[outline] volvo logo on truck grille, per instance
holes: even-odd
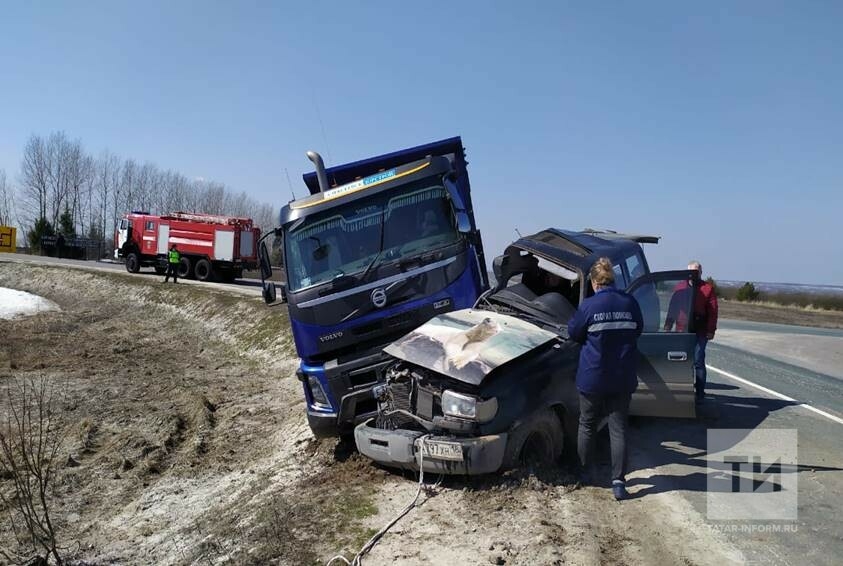
[[[322,343],[328,342],[342,337],[344,333],[343,331],[337,331],[332,333],[320,336],[319,339]]]
[[[387,298],[385,290],[381,288],[378,288],[373,291],[371,295],[371,300],[374,306],[378,308],[381,308],[385,306],[387,302]]]

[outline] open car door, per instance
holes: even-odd
[[[693,301],[698,283],[698,276],[696,271],[670,271],[651,273],[641,277],[632,282],[626,291],[638,300],[643,315],[644,325],[643,333],[638,340],[639,357],[638,366],[638,389],[631,399],[630,414],[666,417],[695,417],[695,411],[693,366],[696,335],[693,326]]]

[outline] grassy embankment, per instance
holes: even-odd
[[[761,292],[755,301],[741,301],[737,299],[738,288],[728,288],[718,287],[721,317],[726,318],[764,322],[831,328],[843,328],[843,296],[832,294],[817,294],[801,292]]]
[[[843,296],[835,294],[824,294],[800,292],[783,292],[759,292],[758,300],[748,302],[755,304],[794,307],[808,310],[827,311],[843,311]],[[738,288],[730,288],[718,287],[719,298],[731,301],[737,300]]]

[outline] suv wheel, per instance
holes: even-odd
[[[550,409],[542,409],[529,417],[511,433],[508,440],[504,457],[503,468],[507,469],[523,466],[531,467],[549,465],[558,461],[562,454],[564,446],[564,433],[562,425],[556,414]]]

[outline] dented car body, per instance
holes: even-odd
[[[578,416],[578,396],[575,381],[580,346],[567,336],[567,323],[580,301],[590,295],[588,269],[598,257],[609,257],[615,266],[617,286],[628,290],[640,303],[646,326],[639,342],[639,388],[633,398],[632,413],[659,416],[693,416],[693,328],[679,332],[665,324],[668,307],[691,307],[687,283],[696,284],[691,271],[650,273],[640,242],[656,242],[658,238],[593,231],[574,232],[549,229],[517,241],[493,262],[497,285],[479,299],[474,308],[439,315],[384,349],[391,361],[373,392],[378,404],[377,416],[355,427],[355,441],[360,452],[382,464],[404,468],[454,474],[484,474],[534,461],[557,461],[566,445],[574,446]]]

